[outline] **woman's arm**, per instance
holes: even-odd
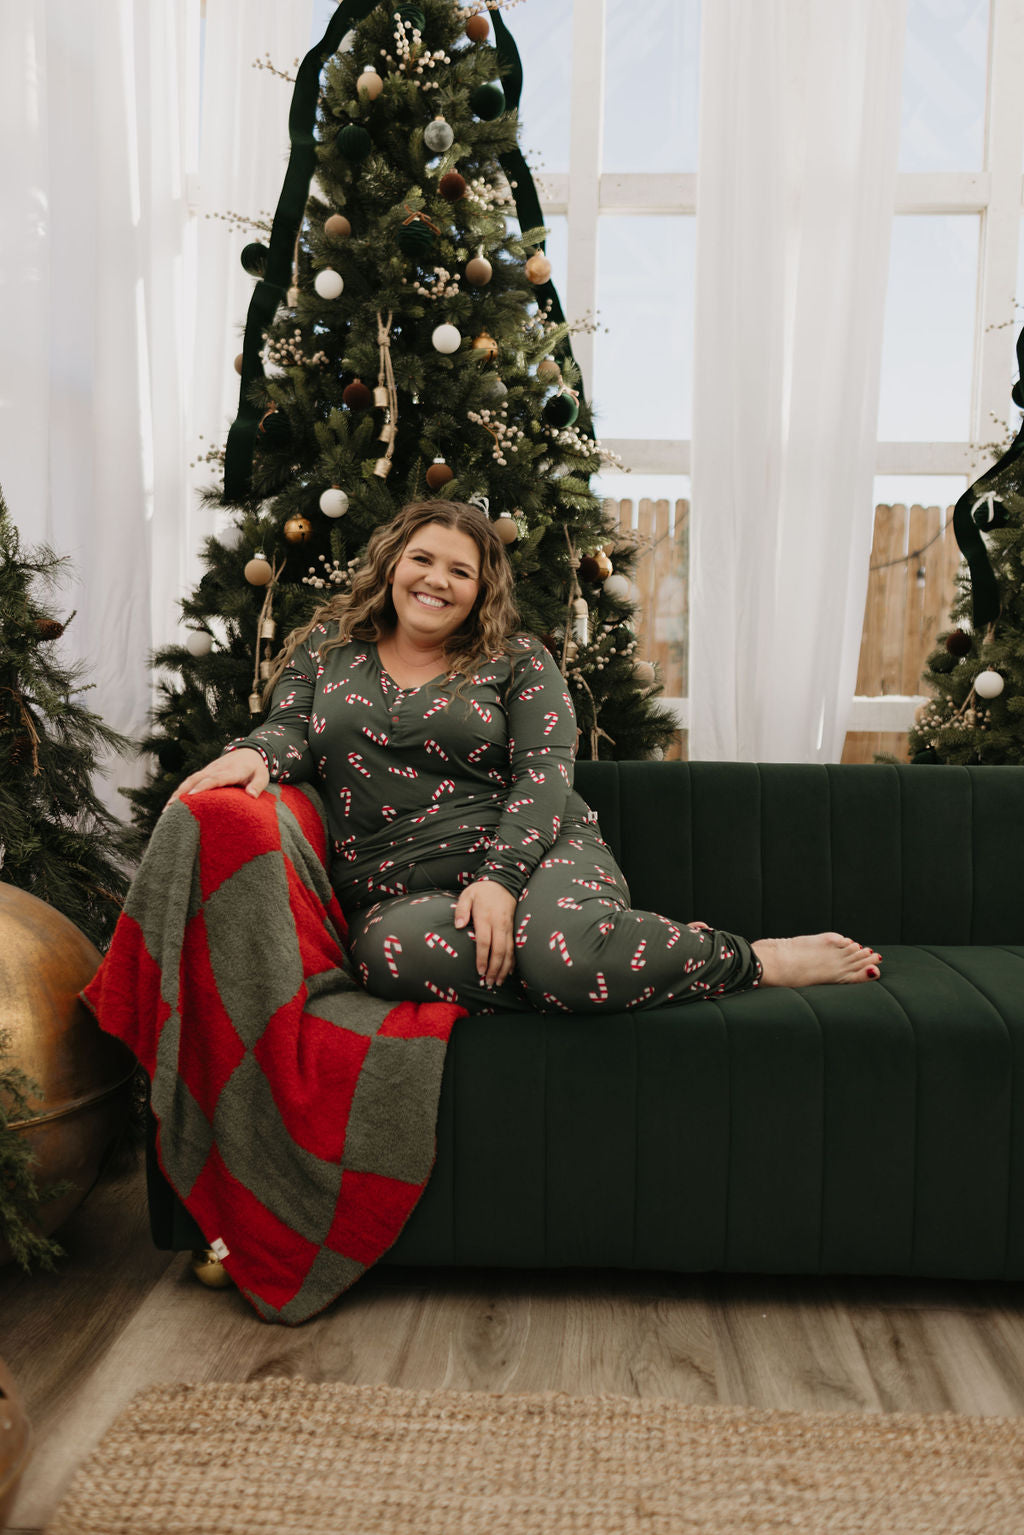
[[[257,751],[266,764],[270,781],[293,783],[312,781],[316,776],[309,744],[310,721],[313,717],[316,682],[324,667],[314,647],[323,631],[314,634],[294,651],[274,690],[265,723],[246,737],[234,740],[224,749],[227,755],[243,749]]]

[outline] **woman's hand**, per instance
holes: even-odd
[[[478,974],[486,986],[500,985],[513,969],[515,956],[513,933],[513,917],[517,901],[515,896],[495,881],[481,880],[468,885],[459,896],[455,909],[454,924],[456,928],[463,928],[472,921],[476,944]]]
[[[168,799],[169,804],[185,795],[207,789],[231,786],[243,787],[252,796],[257,796],[267,787],[270,777],[268,767],[261,753],[251,748],[243,747],[215,759],[204,767],[188,776]]]

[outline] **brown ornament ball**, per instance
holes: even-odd
[[[434,490],[440,489],[454,478],[454,472],[442,458],[436,458],[426,471],[425,477],[428,487]]]
[[[372,403],[373,397],[371,391],[360,379],[356,378],[344,388],[342,395],[343,402],[352,410],[362,410],[368,408]]]
[[[541,252],[536,252],[525,262],[525,272],[529,281],[534,284],[544,284],[550,279],[552,268],[549,258]]]
[[[949,653],[959,658],[964,657],[970,653],[972,646],[972,639],[964,630],[956,629],[946,637],[945,646]]]
[[[542,382],[553,384],[561,382],[562,376],[560,367],[554,357],[549,356],[544,358],[538,363],[536,371],[537,376]]]
[[[489,361],[497,357],[499,348],[495,339],[488,332],[484,331],[474,338],[472,345],[474,351],[481,352]]]
[[[234,360],[234,367],[237,374],[241,375],[243,366],[243,353],[238,353]]]
[[[285,522],[283,530],[286,540],[291,543],[304,543],[312,536],[313,526],[310,520],[302,514],[295,514]]]
[[[598,568],[598,579],[605,580],[613,573],[613,568],[612,561],[604,550],[599,550],[592,556]]]
[[[467,184],[465,179],[458,171],[451,171],[442,176],[438,184],[438,190],[441,196],[446,200],[453,203],[461,199],[466,194]]]
[[[597,561],[593,555],[584,555],[580,560],[578,566],[578,573],[582,581],[595,584],[602,578]]]
[[[263,586],[269,583],[273,574],[272,568],[263,551],[257,551],[244,567],[244,574],[246,581],[255,586]]]
[[[342,241],[352,234],[352,227],[348,218],[340,214],[333,214],[324,222],[324,231],[327,237],[333,241]]]
[[[519,529],[511,513],[505,512],[500,514],[494,525],[500,541],[505,545],[509,545],[516,541]]]
[[[479,43],[486,42],[490,34],[490,27],[488,19],[484,13],[477,13],[469,18],[466,24],[465,31],[467,36],[471,41]]]
[[[492,264],[481,254],[471,259],[465,267],[465,275],[468,282],[474,286],[483,286],[490,282],[493,274]]]

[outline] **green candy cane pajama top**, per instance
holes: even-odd
[[[332,882],[350,926],[350,955],[368,991],[385,998],[456,1001],[472,1012],[532,1008],[543,1012],[620,1010],[737,991],[757,984],[761,967],[747,940],[723,931],[695,931],[658,914],[630,909],[628,888],[587,806],[572,787],[577,724],[563,676],[543,644],[522,634],[469,678],[442,675],[416,688],[399,688],[382,666],[373,643],[354,641],[317,654],[329,631],[321,625],[293,655],[274,693],[266,725],[227,748],[253,747],[264,756],[274,782],[317,782],[327,810]],[[496,881],[515,895],[515,969],[502,985],[488,988],[479,978],[471,928],[455,929],[453,918],[458,890],[479,878]]]

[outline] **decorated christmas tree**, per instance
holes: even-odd
[[[253,241],[240,254],[256,282],[239,359],[241,408],[226,441],[223,486],[209,492],[210,506],[231,509],[232,526],[205,542],[206,572],[182,609],[189,634],[155,658],[165,673],[148,748],[160,764],[145,787],[131,793],[140,830],[148,830],[173,787],[235,735],[246,735],[263,708],[261,681],[282,638],[330,593],[344,589],[372,531],[409,501],[434,497],[476,502],[495,520],[514,569],[523,627],[544,639],[563,669],[577,709],[582,757],[642,757],[661,752],[676,730],[674,718],[655,701],[660,683],[638,648],[630,574],[637,551],[607,518],[589,480],[612,457],[596,442],[567,323],[551,280],[539,201],[517,141],[521,67],[497,0],[428,0],[401,6],[342,0],[323,40],[299,68],[290,116],[291,156],[268,244]]]
[[[23,889],[61,911],[100,948],[110,939],[128,883],[119,858],[124,827],[109,813],[94,791],[93,776],[103,757],[124,752],[131,745],[84,705],[83,667],[62,661],[57,643],[74,614],[62,619],[53,613],[54,590],[67,573],[68,561],[44,546],[25,553],[0,492],[0,879]]]
[[[1024,424],[1006,451],[958,500],[954,513],[954,531],[968,567],[958,580],[959,592],[951,613],[951,625],[929,657],[923,684],[932,697],[919,711],[917,722],[909,737],[910,757],[915,763],[1024,764]],[[1014,404],[1024,410],[1024,330],[1016,342],[1020,377],[1012,392]]]

